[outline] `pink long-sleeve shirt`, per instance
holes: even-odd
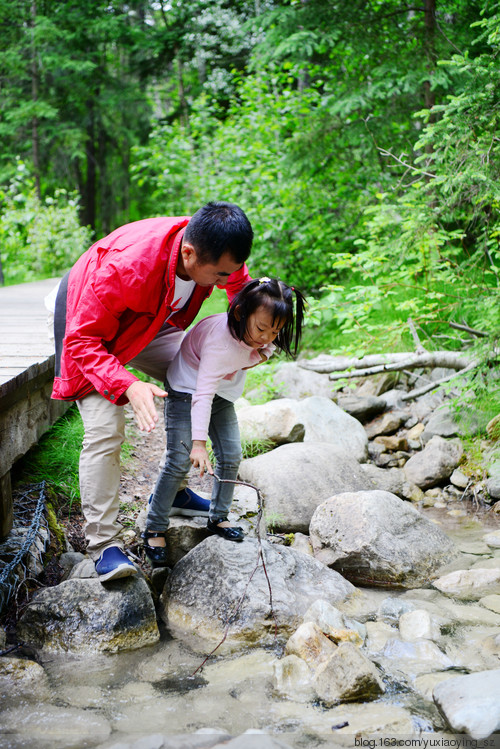
[[[261,361],[261,353],[269,359],[275,349],[274,344],[269,344],[260,349],[256,349],[233,337],[228,326],[226,312],[204,318],[187,333],[182,342],[180,349],[168,369],[167,376],[171,387],[175,390],[192,394],[191,420],[193,440],[207,440],[213,397],[217,394],[224,398],[233,402],[240,397],[243,391],[246,373],[243,369],[253,366]]]

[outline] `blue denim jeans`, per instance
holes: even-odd
[[[151,531],[165,531],[169,525],[169,513],[176,494],[191,467],[189,455],[191,448],[191,394],[179,392],[172,389],[167,381],[165,387],[169,394],[165,401],[165,426],[167,438],[167,450],[165,464],[158,478],[149,507],[146,528]],[[242,454],[238,423],[233,403],[219,396],[215,395],[212,405],[209,429],[209,435],[216,460],[215,473],[221,479],[236,479]],[[234,490],[234,484],[219,483],[214,477],[209,514],[209,520],[216,522],[226,517],[231,506]],[[186,444],[190,451],[183,446],[182,441]]]

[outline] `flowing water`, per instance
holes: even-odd
[[[272,648],[257,648],[214,654],[198,674],[193,675],[204,659],[204,654],[193,650],[164,631],[159,643],[151,647],[115,655],[97,655],[90,658],[76,658],[65,655],[43,655],[41,661],[48,678],[48,689],[37,688],[29,695],[3,694],[0,718],[0,749],[36,748],[41,749],[62,749],[129,743],[151,734],[182,735],[211,730],[224,734],[239,735],[250,729],[271,733],[291,747],[309,747],[331,745],[332,740],[341,741],[346,722],[353,726],[365,724],[402,734],[418,735],[418,731],[446,731],[445,725],[427,690],[441,677],[430,675],[428,687],[416,691],[392,675],[386,678],[386,692],[380,700],[362,705],[341,705],[327,709],[320,705],[289,700],[275,693],[273,682],[273,661],[282,654],[283,642]],[[475,518],[434,508],[424,512],[465,550],[469,565],[482,559],[500,557],[500,550],[491,550],[485,556],[482,541],[483,533],[500,528],[499,518],[491,512]],[[415,595],[415,591],[405,592],[369,591],[377,604],[390,597]],[[474,629],[480,638],[491,634],[492,628],[479,625]],[[420,593],[425,598],[429,590]]]

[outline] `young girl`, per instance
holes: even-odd
[[[166,463],[159,476],[149,507],[146,529],[142,535],[145,552],[154,565],[161,566],[167,564],[166,534],[172,502],[191,465],[203,472],[214,473],[205,444],[209,435],[216,460],[216,474],[221,479],[236,480],[241,458],[241,446],[237,419],[233,403],[243,392],[246,370],[268,359],[276,348],[291,356],[296,353],[302,330],[305,301],[301,292],[279,280],[264,277],[248,283],[234,298],[227,313],[213,315],[200,321],[185,336],[178,353],[167,371],[165,410],[167,441]],[[214,479],[207,527],[212,532],[232,541],[242,541],[245,535],[240,527],[231,526],[227,519],[233,496],[234,484],[220,482]],[[190,455],[185,445],[191,446]]]

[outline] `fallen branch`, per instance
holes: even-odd
[[[462,370],[451,375],[429,383],[421,388],[415,389],[400,397],[402,401],[408,401],[419,397],[434,389],[442,384],[461,377],[476,367],[477,367],[480,362],[479,360],[475,360]]]
[[[258,551],[256,564],[247,582],[243,593],[238,602],[233,614],[227,617],[224,633],[222,638],[218,643],[191,675],[193,677],[201,670],[209,659],[221,646],[226,640],[230,626],[236,619],[246,596],[247,591],[252,579],[260,565],[261,560],[268,587],[269,593],[270,609],[274,621],[275,639],[277,636],[278,628],[278,624],[273,605],[272,589],[265,562],[262,546],[262,540],[260,530],[261,523],[263,515],[263,503],[262,496],[259,489],[252,484],[239,480],[220,479],[214,472],[213,478],[222,483],[230,483],[236,485],[247,486],[255,490],[257,494],[258,509],[256,529],[257,531]],[[181,444],[190,452],[188,446],[181,440]]]
[[[414,354],[410,352],[401,354],[373,355],[350,361],[350,366],[355,369],[350,371],[333,370],[329,377],[331,381],[347,378],[363,377],[386,372],[398,371],[405,369],[411,370],[417,368],[434,368],[438,367],[457,370],[464,370],[472,364],[476,367],[478,362],[469,358],[458,352],[443,351]]]
[[[455,323],[450,321],[449,326],[452,328],[469,333],[470,335],[478,337],[488,337],[488,333],[474,329],[464,324]]]

